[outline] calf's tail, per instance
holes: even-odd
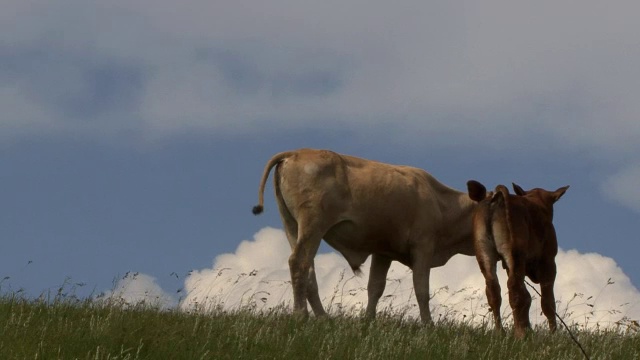
[[[492,224],[494,220],[496,207],[501,207],[505,215],[505,222],[507,233],[507,239],[508,243],[513,243],[513,236],[511,220],[509,201],[509,192],[508,188],[503,185],[498,185],[495,189],[495,193],[491,201],[491,207],[492,211],[490,211],[489,219],[487,224],[488,228],[492,229]],[[506,262],[502,258],[502,264],[504,269],[508,269]],[[492,236],[494,236],[493,232],[494,231],[490,230]]]

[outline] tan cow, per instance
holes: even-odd
[[[556,275],[555,257],[558,249],[556,234],[553,224],[553,204],[560,199],[570,186],[566,186],[553,191],[536,188],[525,192],[520,186],[512,184],[516,195],[511,195],[505,185],[498,185],[495,190],[495,194],[487,199],[485,187],[472,179],[468,184],[469,196],[480,203],[473,215],[474,233],[474,243],[477,260],[486,282],[486,295],[494,318],[496,329],[503,332],[500,315],[501,300],[500,287],[496,272],[496,264],[500,259],[508,274],[508,283],[509,301],[513,312],[515,332],[516,337],[522,338],[530,327],[529,314],[531,298],[523,280],[527,276],[541,287],[541,305],[543,313],[547,318],[551,332],[556,330],[556,308],[553,288]]]
[[[264,188],[271,169],[276,166],[274,177],[276,199],[292,253],[289,260],[294,299],[294,311],[307,314],[307,299],[316,315],[326,314],[319,297],[313,261],[322,239],[343,255],[353,270],[357,271],[369,255],[373,255],[368,286],[369,300],[366,311],[367,316],[375,316],[376,306],[385,288],[386,276],[392,260],[398,261],[413,269],[413,282],[421,317],[424,322],[431,322],[429,307],[429,276],[431,268],[444,265],[456,253],[473,255],[471,211],[478,205],[468,195],[445,186],[423,170],[407,166],[397,166],[339,154],[326,150],[301,149],[277,154],[266,163],[259,189],[259,204],[252,210],[255,215],[263,211]]]

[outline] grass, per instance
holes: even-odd
[[[351,316],[340,316],[329,318],[303,318],[290,315],[283,307],[260,313],[245,309],[204,313],[193,313],[177,310],[165,310],[149,305],[125,307],[89,299],[57,297],[51,300],[33,300],[14,295],[6,295],[0,298],[0,359],[425,359],[580,359],[584,358],[565,330],[552,334],[542,328],[530,333],[525,340],[519,341],[508,335],[496,334],[491,328],[444,320],[427,327],[389,315],[371,321]],[[576,329],[575,334],[587,351],[591,359],[640,359],[640,333],[624,334],[618,331],[588,331]]]
[[[365,359],[584,359],[583,355],[566,330],[551,335],[545,328],[536,329],[522,341],[493,331],[481,292],[464,289],[449,293],[448,288],[437,289],[433,295],[444,298],[434,309],[438,314],[435,326],[423,326],[407,315],[414,310],[404,298],[413,298],[413,293],[399,293],[397,288],[379,304],[379,319],[371,321],[355,316],[362,304],[349,302],[352,290],[345,291],[347,279],[341,278],[326,305],[333,315],[329,318],[303,318],[289,314],[289,307],[281,302],[268,302],[266,290],[247,295],[245,289],[240,301],[234,305],[228,292],[209,294],[212,298],[192,307],[167,307],[161,300],[145,293],[142,301],[123,297],[131,281],[115,284],[112,292],[82,299],[75,295],[78,285],[68,279],[52,294],[30,299],[21,291],[4,290],[0,296],[0,359]],[[572,331],[592,359],[640,359],[640,334],[637,322],[624,318],[601,328],[570,320]],[[592,308],[598,296],[585,298],[583,294],[577,294],[558,309],[564,319],[579,318],[600,317]],[[252,290],[240,282],[253,279],[255,273],[238,275],[229,285]],[[469,316],[461,316],[456,305],[459,301],[473,305]],[[138,274],[126,274],[123,280],[136,280]],[[506,313],[504,325],[512,323]],[[580,309],[585,307],[591,309],[585,314]],[[291,291],[283,284],[283,291]]]

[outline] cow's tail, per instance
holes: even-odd
[[[294,152],[282,152],[273,156],[267,163],[264,169],[259,188],[258,200],[258,205],[254,206],[252,210],[253,214],[257,215],[263,212],[264,208],[264,191],[269,174],[272,168],[285,159],[291,156]]]

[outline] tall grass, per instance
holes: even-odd
[[[100,301],[55,296],[50,299],[28,299],[11,294],[0,297],[0,359],[425,359],[582,359],[582,355],[566,333],[562,331],[552,334],[542,328],[534,331],[522,342],[510,336],[497,334],[488,326],[476,326],[442,319],[434,326],[425,326],[390,315],[383,315],[371,322],[355,316],[339,316],[328,318],[303,318],[291,315],[282,307],[260,312],[248,308],[231,311],[190,312],[173,309],[166,310],[147,304],[125,307]],[[589,353],[591,359],[640,359],[640,334],[624,334],[618,331],[586,331],[577,329],[577,336]]]
[[[349,302],[360,288],[349,290],[347,286],[352,279],[341,276],[332,295],[323,301],[332,315],[328,318],[304,318],[290,314],[290,306],[281,301],[269,302],[268,297],[282,298],[280,293],[260,291],[244,294],[235,305],[228,294],[207,294],[200,305],[180,308],[170,307],[154,298],[143,301],[129,301],[122,296],[129,290],[114,283],[114,290],[105,294],[80,298],[74,294],[79,286],[68,279],[53,291],[31,299],[19,291],[5,291],[0,297],[0,359],[308,359],[582,359],[583,355],[563,328],[553,335],[544,328],[536,328],[522,341],[494,332],[483,293],[475,288],[451,291],[447,288],[436,289],[433,294],[444,299],[433,310],[439,314],[434,326],[423,326],[408,314],[416,310],[408,299],[413,299],[413,293],[399,293],[390,285],[390,293],[380,305],[377,320],[366,320],[359,316],[360,302]],[[622,318],[615,326],[592,330],[577,322],[571,322],[574,334],[592,359],[640,359],[640,336],[638,324],[634,320]],[[563,317],[598,317],[597,313],[582,312],[584,307],[589,308],[598,298],[577,294],[571,299],[557,308]],[[249,288],[242,281],[254,280],[256,273],[232,275],[229,284],[245,289]],[[470,315],[459,316],[456,300],[469,303]],[[290,292],[289,283],[271,284],[272,289]],[[128,273],[122,279],[135,280],[137,273]],[[510,324],[510,314],[505,314],[505,326]]]

